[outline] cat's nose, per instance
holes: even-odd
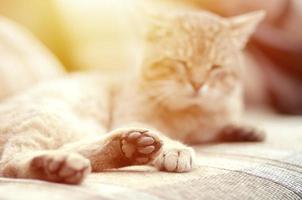
[[[196,93],[197,92],[198,92],[202,86],[202,83],[200,83],[192,82],[191,85],[192,83],[192,87]]]

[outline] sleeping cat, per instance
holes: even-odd
[[[240,79],[241,52],[255,28],[264,15],[261,11],[227,19],[205,12],[188,11],[179,13],[174,12],[164,15],[154,16],[145,37],[145,46],[143,62],[135,72],[129,72],[119,76],[104,76],[93,74],[76,74],[57,81],[40,85],[24,93],[7,100],[0,105],[0,150],[1,154],[0,173],[2,177],[28,178],[79,185],[90,171],[98,172],[108,169],[134,165],[152,165],[160,170],[172,172],[188,172],[194,167],[194,150],[185,144],[219,141],[258,141],[264,138],[255,130],[246,128],[239,121],[242,110],[242,87]]]

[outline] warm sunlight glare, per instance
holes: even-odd
[[[80,0],[57,0],[56,2],[63,22],[62,26],[65,28],[68,37],[72,46],[72,56],[76,64],[76,68],[99,68],[101,67],[110,69],[115,68],[125,67],[132,64],[132,54],[133,47],[131,47],[133,36],[133,23],[131,23],[131,14],[133,14],[135,3],[136,0],[90,0],[86,1]]]

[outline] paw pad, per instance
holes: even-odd
[[[132,130],[122,135],[121,140],[121,149],[125,157],[129,160],[134,164],[146,164],[153,160],[159,152],[162,146],[162,143],[157,136],[148,131],[142,131]]]

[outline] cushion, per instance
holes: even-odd
[[[65,73],[63,67],[57,59],[46,47],[24,28],[17,24],[1,16],[0,17],[0,100],[24,89],[26,89],[38,82],[54,79],[59,77]]]

